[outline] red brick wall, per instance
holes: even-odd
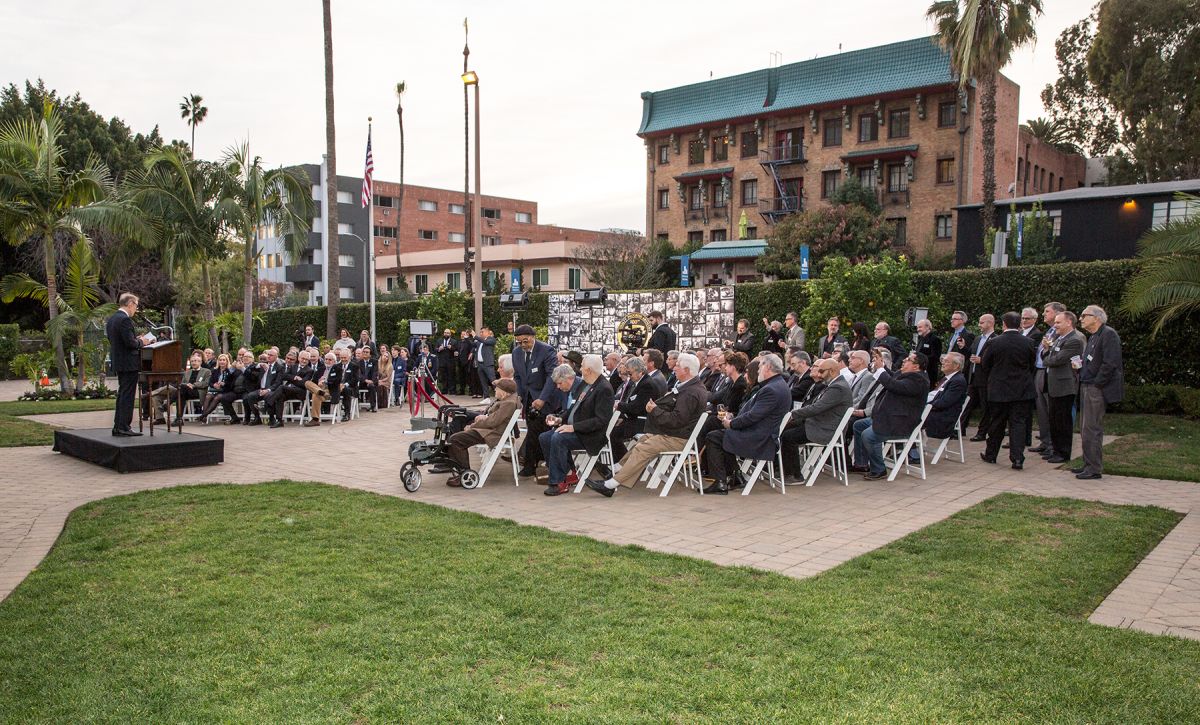
[[[1044,143],[1035,138],[1028,131],[1021,129],[1019,137],[1018,146],[1020,154],[1018,168],[1019,172],[1016,192],[1017,196],[1029,195],[1077,188],[1085,185],[1086,159],[1078,154],[1067,154],[1050,145]]]

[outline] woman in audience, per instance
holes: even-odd
[[[398,405],[401,404],[406,394],[406,390],[408,378],[408,352],[406,348],[394,345],[391,350],[393,369],[393,402]]]
[[[391,398],[391,388],[394,370],[390,351],[386,345],[380,345],[379,350],[378,373],[379,383],[377,387],[377,403],[379,408],[387,408]]]
[[[871,351],[871,336],[868,332],[867,325],[862,321],[853,323],[852,327],[853,333],[853,338],[850,343],[850,351],[855,350]]]
[[[207,417],[215,410],[216,406],[225,400],[232,401],[234,396],[233,389],[234,382],[240,371],[230,366],[230,358],[228,354],[222,353],[217,358],[217,366],[212,374],[207,394],[203,402],[201,414],[198,420],[202,423],[207,423]],[[226,399],[221,397],[227,395]]]

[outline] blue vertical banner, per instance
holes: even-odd
[[[681,256],[680,263],[680,287],[690,287],[690,255],[685,254]]]
[[[510,292],[513,294],[518,294],[521,290],[521,274],[519,268],[511,268],[510,275]]]
[[[1016,258],[1020,259],[1022,255],[1024,216],[1022,213],[1018,218],[1016,244]]]
[[[808,245],[800,245],[800,280],[810,280],[810,250]]]

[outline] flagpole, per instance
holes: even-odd
[[[378,344],[378,339],[376,335],[375,264],[374,239],[374,183],[372,178],[368,210],[368,235],[367,254],[364,262],[368,267],[369,320],[370,338]],[[368,117],[369,140],[371,136],[372,118]]]

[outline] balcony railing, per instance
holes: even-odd
[[[777,146],[769,147],[760,152],[760,161],[764,164],[783,164],[802,163],[805,161],[804,152],[804,147],[802,143],[794,143]]]
[[[285,267],[285,280],[288,282],[315,282],[322,280],[322,270],[320,266],[315,264],[298,264]]]
[[[906,188],[902,190],[890,191],[885,187],[881,187],[878,193],[878,199],[881,206],[909,205],[911,199],[909,190]]]
[[[803,207],[803,196],[786,196],[771,198],[759,198],[759,211],[769,222],[773,223],[784,216],[801,211]]]

